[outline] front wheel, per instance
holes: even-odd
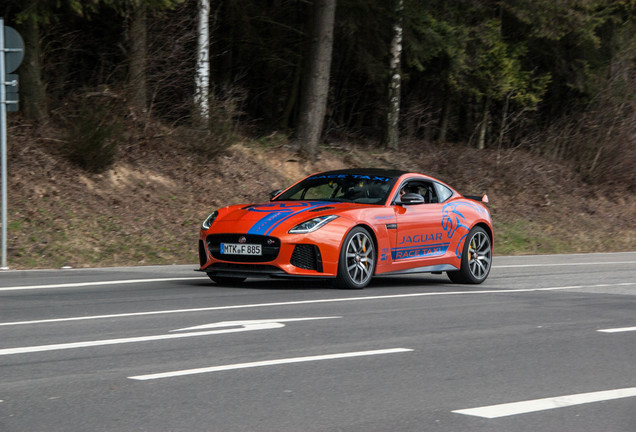
[[[483,228],[476,226],[467,234],[463,248],[460,270],[446,272],[449,278],[453,283],[472,284],[479,284],[486,280],[490,270],[492,261],[492,247],[490,238]]]
[[[340,253],[336,283],[338,287],[349,289],[361,289],[368,285],[375,269],[376,254],[373,239],[367,230],[361,227],[354,227],[347,235],[343,243]]]

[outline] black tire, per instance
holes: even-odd
[[[483,228],[476,226],[467,235],[463,246],[460,270],[446,272],[449,278],[453,283],[470,284],[480,284],[485,281],[489,273],[492,262],[492,248],[491,239]]]
[[[338,265],[338,272],[335,283],[337,287],[348,289],[363,289],[370,281],[374,273],[376,262],[376,255],[375,246],[371,234],[365,229],[361,227],[354,227],[346,236],[341,249]]]
[[[243,277],[229,277],[209,275],[208,273],[209,278],[218,285],[225,286],[236,286],[243,282],[247,278]]]

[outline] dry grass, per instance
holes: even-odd
[[[388,167],[428,173],[469,194],[488,193],[497,230],[495,248],[499,254],[555,253],[636,250],[636,200],[633,195],[618,192],[614,189],[588,186],[570,166],[521,151],[475,150],[459,146],[409,142],[401,152],[393,152],[371,146],[333,143],[323,149],[320,160],[314,163],[302,160],[288,148],[285,136],[272,136],[258,142],[236,143],[211,160],[194,152],[190,144],[178,140],[172,132],[158,125],[143,128],[143,134],[130,132],[126,141],[120,143],[115,165],[101,174],[89,174],[69,163],[62,152],[61,132],[51,127],[37,128],[14,119],[9,129],[9,266],[13,269],[192,263],[197,263],[197,237],[200,223],[208,213],[221,206],[267,200],[269,192],[312,172],[345,167]]]

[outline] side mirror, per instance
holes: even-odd
[[[402,205],[407,205],[420,204],[425,203],[425,200],[423,196],[419,194],[415,193],[406,193],[406,194],[402,196],[400,200],[396,203]]]
[[[282,189],[278,189],[273,191],[269,194],[270,196],[270,201],[282,192]]]

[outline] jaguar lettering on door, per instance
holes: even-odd
[[[394,261],[405,259],[421,257],[422,258],[440,256],[445,255],[450,243],[442,241],[442,232],[430,233],[410,235],[404,235],[398,240],[397,247],[392,249],[391,256]]]

